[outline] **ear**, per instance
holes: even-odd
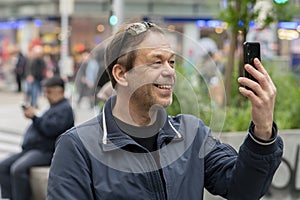
[[[119,64],[115,64],[112,70],[112,74],[118,85],[126,87],[127,85],[128,87],[128,83],[126,77],[126,70],[124,66]]]

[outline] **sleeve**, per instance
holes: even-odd
[[[269,145],[275,142],[278,134],[277,131],[278,133],[277,124],[274,122],[273,121],[272,135],[270,139],[268,140],[264,140],[255,136],[254,132],[254,128],[255,126],[253,122],[254,121],[251,121],[248,134],[251,138],[252,140],[261,145]]]
[[[94,199],[92,187],[91,188],[92,182],[90,175],[90,169],[89,160],[86,153],[83,148],[80,141],[73,135],[68,134],[64,134],[59,137],[54,155],[50,169],[47,191],[47,200],[51,200],[64,199],[70,200],[85,199],[92,200]]]
[[[213,194],[222,196],[228,199],[235,200],[241,199],[246,200],[260,199],[268,190],[276,170],[280,164],[283,152],[283,141],[277,134],[277,127],[275,127],[276,135],[276,140],[268,145],[262,145],[254,141],[248,134],[246,137],[244,142],[241,146],[238,153],[230,146],[217,141],[215,146],[210,153],[205,156],[205,185],[206,189]],[[208,140],[213,140],[213,137],[208,137]]]
[[[49,112],[41,117],[34,116],[33,120],[33,124],[38,131],[45,136],[50,138],[52,137],[56,137],[61,134],[63,133],[74,125],[74,118],[73,113],[71,108],[65,107],[64,108],[58,109],[53,112],[53,111]]]

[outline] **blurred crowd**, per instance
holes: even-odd
[[[36,45],[29,49],[28,53],[25,54],[21,52],[20,48],[16,47],[12,48],[9,53],[4,59],[3,55],[0,59],[0,90],[6,90],[24,93],[24,103],[31,106],[38,108],[38,102],[39,96],[41,96],[43,92],[41,84],[43,80],[57,75],[62,77],[68,84],[73,85],[72,91],[67,91],[75,96],[77,106],[80,106],[83,98],[86,98],[91,108],[98,105],[101,102],[106,100],[112,94],[113,90],[110,85],[109,78],[105,70],[104,63],[104,54],[101,50],[95,53],[91,53],[87,48],[79,52],[73,57],[74,61],[73,72],[72,76],[66,75],[60,73],[59,59],[59,55],[44,53],[42,45]]]

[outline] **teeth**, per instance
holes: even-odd
[[[171,89],[171,85],[158,85],[158,88],[163,89]]]

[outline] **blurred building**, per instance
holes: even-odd
[[[217,44],[218,48],[223,48],[224,40],[226,40],[226,35],[223,31],[223,24],[215,20],[221,10],[226,7],[228,0],[128,0],[68,0],[73,3],[73,11],[69,18],[69,22],[68,35],[70,52],[77,52],[86,49],[91,49],[96,45],[100,43],[112,34],[114,27],[110,25],[109,18],[114,12],[113,2],[123,2],[122,9],[123,18],[118,20],[125,22],[129,22],[133,20],[139,20],[148,19],[169,28],[183,33],[196,40],[200,39],[200,37],[206,37],[211,35]],[[60,0],[0,0],[0,41],[2,54],[9,50],[8,46],[15,45],[20,46],[21,50],[25,53],[33,46],[37,44],[43,44],[45,53],[59,54],[62,35],[61,34],[61,23]],[[189,44],[183,41],[183,50],[188,54],[193,54],[193,50],[189,49]],[[288,0],[299,7],[300,0]],[[285,35],[293,35],[290,31],[282,32]],[[294,29],[297,29],[300,23],[299,19]],[[263,0],[267,2],[273,0]]]
[[[7,43],[14,44],[18,43],[23,51],[27,51],[26,48],[39,40],[46,46],[46,51],[58,51],[57,47],[60,39],[60,23],[59,0],[0,0],[0,42],[4,41]],[[220,0],[204,0],[200,1],[190,0],[183,1],[179,0],[149,0],[145,1],[135,0],[124,0],[124,17],[123,21],[125,22],[129,19],[137,19],[150,18],[154,20],[163,22],[178,19],[179,23],[184,18],[191,20],[198,18],[214,18],[217,14],[220,8]],[[100,42],[112,34],[112,28],[109,24],[109,18],[112,13],[112,0],[74,0],[74,8],[70,20],[70,43],[72,47],[80,49],[84,46],[91,46]]]

